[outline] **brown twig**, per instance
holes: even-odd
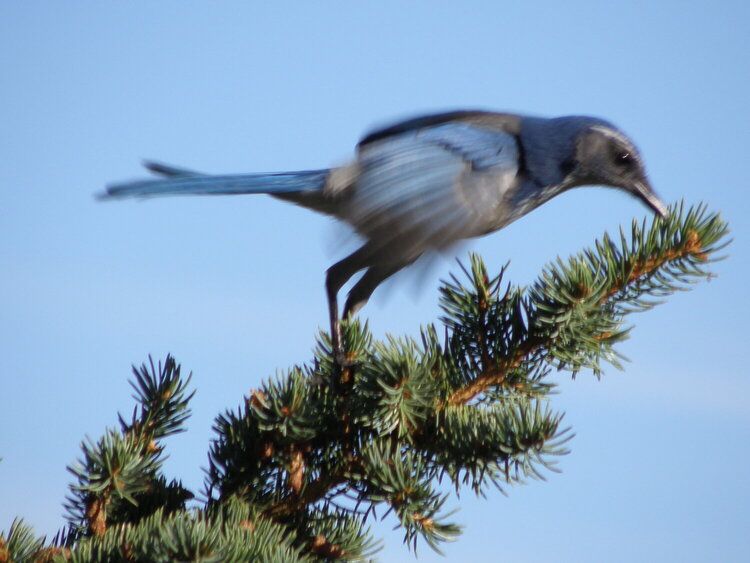
[[[88,529],[95,537],[102,537],[106,531],[106,496],[92,498],[88,504],[86,512],[86,518],[88,522]]]
[[[316,535],[310,543],[311,552],[321,555],[327,558],[336,559],[340,559],[346,556],[345,552],[343,550],[339,545],[331,543],[322,535]]]
[[[312,482],[300,493],[293,494],[285,498],[275,505],[264,511],[264,515],[272,518],[276,518],[292,514],[321,499],[331,490],[338,485],[346,481],[346,476],[358,463],[355,458],[341,465],[338,470],[326,475],[322,475]]]

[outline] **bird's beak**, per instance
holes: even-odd
[[[633,190],[636,196],[642,200],[654,211],[664,219],[669,218],[669,211],[667,207],[655,193],[647,181],[644,180],[636,183]]]

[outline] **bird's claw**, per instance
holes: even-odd
[[[346,369],[350,368],[355,367],[361,363],[358,360],[350,358],[343,350],[334,351],[333,358],[335,365],[342,369]]]

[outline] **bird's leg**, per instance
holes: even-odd
[[[365,305],[376,288],[386,279],[408,264],[390,265],[379,265],[371,266],[354,286],[349,293],[344,309],[344,313],[343,318],[348,318],[352,316]]]
[[[355,273],[364,268],[371,253],[370,247],[366,244],[347,257],[330,267],[327,272],[326,283],[326,290],[329,308],[329,318],[331,334],[332,351],[335,364],[340,368],[345,366],[346,360],[343,348],[341,325],[338,312],[337,295],[341,288]]]
[[[326,281],[326,290],[328,302],[329,312],[330,331],[332,347],[332,351],[335,357],[342,353],[341,346],[341,327],[338,315],[338,307],[337,296],[340,286],[337,287],[336,280],[331,275],[331,269],[329,269]]]

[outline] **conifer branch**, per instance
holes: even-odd
[[[133,367],[135,397],[141,408],[135,407],[130,423],[119,414],[120,432],[108,429],[103,437],[96,443],[89,439],[82,444],[83,456],[78,463],[68,468],[78,481],[78,485],[71,485],[71,494],[67,503],[71,531],[70,542],[79,535],[103,537],[110,525],[139,518],[161,507],[171,511],[183,508],[186,501],[192,498],[192,494],[175,481],[168,483],[159,473],[163,460],[160,439],[183,431],[183,424],[189,415],[188,404],[194,393],[186,394],[191,376],[182,381],[179,367],[170,355],[156,367],[149,357],[149,366]]]
[[[0,539],[0,560],[81,561],[97,560],[284,560],[317,561],[368,559],[378,548],[365,525],[368,517],[394,517],[411,549],[421,540],[435,550],[461,533],[444,509],[449,493],[440,486],[445,478],[457,491],[465,487],[484,497],[488,490],[543,477],[567,451],[572,432],[562,426],[563,414],[552,410],[549,399],[552,372],[565,369],[574,375],[585,368],[600,376],[605,362],[620,367],[616,344],[628,336],[627,315],[654,307],[658,299],[711,275],[706,268],[726,245],[727,225],[702,205],[686,210],[679,204],[667,220],[637,223],[615,243],[608,235],[576,256],[547,265],[536,282],[524,289],[504,282],[505,267],[494,278],[476,254],[463,269],[464,281],[454,276],[441,287],[442,329],[428,325],[419,339],[389,337],[380,343],[356,320],[343,324],[342,340],[348,364],[336,367],[329,337],[322,334],[310,366],[297,366],[265,382],[236,409],[217,416],[206,478],[205,504],[191,511],[185,506],[193,493],[161,474],[164,452],[163,438],[182,430],[192,396],[173,358],[133,370],[136,407],[130,420],[119,416],[120,430],[108,429],[98,441],[84,441],[82,459],[70,469],[77,479],[67,500],[69,530],[48,545],[19,520]],[[337,382],[335,394],[329,384],[334,376]]]
[[[471,381],[455,390],[446,401],[450,405],[465,404],[489,389],[504,385],[509,374],[526,362],[533,362],[533,356],[541,352],[546,359],[561,368],[571,365],[574,373],[586,365],[599,374],[598,354],[604,355],[613,362],[617,357],[611,354],[611,345],[625,337],[627,332],[620,329],[623,317],[630,312],[646,310],[658,302],[646,299],[650,296],[665,296],[700,278],[713,277],[704,266],[723,258],[716,254],[730,242],[717,243],[726,235],[727,227],[716,214],[708,214],[704,205],[686,211],[681,203],[673,209],[669,219],[654,218],[650,227],[633,222],[630,241],[621,231],[619,247],[606,233],[602,242],[596,242],[595,250],[587,249],[565,262],[561,260],[547,266],[540,279],[531,287],[522,303],[524,317],[529,321],[517,347],[493,362],[484,362],[484,369]],[[569,343],[562,336],[585,327],[588,320],[595,320],[593,330],[586,335],[589,345],[582,353],[588,356],[569,363],[566,355],[561,355],[558,342]],[[444,294],[458,289],[455,283],[442,290]],[[486,298],[479,296],[479,304]]]

